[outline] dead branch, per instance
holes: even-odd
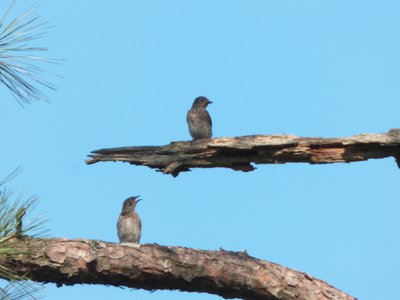
[[[91,284],[99,284],[151,290],[161,289],[211,293],[227,298],[258,299],[297,299],[329,300],[336,299],[356,299],[349,295],[336,289],[325,282],[300,272],[272,263],[251,257],[245,252],[232,252],[223,250],[215,251],[209,251],[178,247],[168,247],[155,244],[136,245],[130,244],[124,245],[93,240],[45,239],[37,239],[31,238],[15,239],[10,240],[14,249],[21,250],[22,254],[12,256],[0,256],[0,265],[7,267],[20,274],[28,274],[32,280],[42,282],[52,282],[58,285]]]
[[[191,168],[202,168],[223,167],[243,171],[251,171],[255,169],[251,164],[281,164],[291,162],[317,164],[322,164],[352,162],[389,157],[393,156],[397,160],[400,156],[400,129],[391,129],[388,133],[374,134],[363,134],[342,138],[307,138],[290,135],[259,135],[225,138],[206,139],[194,141],[182,141],[174,142],[164,146],[146,146],[109,148],[92,151],[86,163],[91,164],[102,161],[120,161],[138,165],[142,165],[158,169],[164,173],[176,176],[183,171],[187,171]]]

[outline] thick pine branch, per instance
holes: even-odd
[[[340,138],[306,138],[289,135],[259,135],[225,138],[204,139],[192,142],[186,141],[173,142],[165,146],[146,146],[109,148],[92,151],[86,163],[91,164],[102,161],[120,161],[138,165],[143,165],[160,170],[164,173],[176,176],[183,171],[187,171],[191,168],[201,168],[224,167],[244,171],[251,171],[255,169],[251,164],[281,164],[290,162],[320,164],[351,162],[390,157],[400,158],[400,129],[392,129],[388,133],[376,134],[362,134],[350,137]]]
[[[246,252],[214,251],[209,251],[178,247],[168,247],[155,244],[135,245],[129,244],[123,245],[92,240],[44,239],[25,238],[20,240],[14,239],[9,241],[15,249],[23,250],[23,254],[12,256],[0,256],[0,265],[7,267],[20,274],[28,274],[32,280],[42,282],[51,282],[60,285],[89,284],[97,284],[146,289],[151,291],[162,289],[211,293],[227,298],[258,299],[305,299],[321,300],[344,299],[356,299],[349,295],[336,289],[325,282],[312,277],[304,273],[289,269],[280,265],[250,257]]]

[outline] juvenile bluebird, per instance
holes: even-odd
[[[210,115],[206,109],[207,105],[213,103],[204,96],[200,96],[195,99],[191,108],[187,114],[187,121],[189,129],[190,134],[194,140],[206,138],[211,138],[212,134],[212,123]]]
[[[137,204],[142,199],[138,199],[139,195],[134,197],[131,197],[126,199],[123,204],[122,210],[118,220],[117,225],[118,236],[121,244],[122,243],[126,242],[139,244],[141,235],[141,221],[138,214],[136,213],[135,208]]]

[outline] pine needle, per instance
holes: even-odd
[[[11,5],[4,14],[0,21],[0,83],[7,87],[17,101],[21,105],[40,100],[48,101],[48,97],[43,93],[40,87],[56,90],[55,85],[44,79],[44,75],[48,73],[56,75],[46,70],[43,66],[45,64],[59,62],[55,59],[50,59],[40,56],[41,52],[47,51],[46,47],[37,47],[26,45],[43,37],[46,33],[46,29],[50,28],[48,22],[39,22],[38,9],[37,4],[31,7],[7,24],[6,21],[16,1],[14,0]]]
[[[42,237],[46,231],[42,229],[44,223],[43,214],[29,219],[27,217],[37,203],[37,197],[33,196],[26,198],[21,194],[16,197],[3,185],[23,171],[18,167],[0,182],[0,256],[5,255],[11,256],[25,253],[15,247],[12,239],[21,238],[29,233],[29,237]],[[0,299],[5,300],[34,299],[38,299],[38,293],[42,290],[42,286],[36,283],[31,282],[27,276],[22,276],[5,267],[0,265],[0,278],[4,279],[6,283],[4,287],[0,287]]]

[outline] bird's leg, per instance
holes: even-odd
[[[120,243],[120,245],[125,246],[132,248],[140,248],[140,244],[131,242],[124,242]]]

